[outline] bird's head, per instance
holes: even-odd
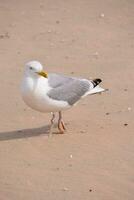
[[[45,78],[48,78],[48,74],[47,73],[43,71],[43,67],[40,62],[36,61],[31,61],[26,64],[25,72],[27,75],[34,76],[41,76]]]

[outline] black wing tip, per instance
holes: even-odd
[[[94,87],[95,87],[100,83],[103,81],[99,78],[95,78],[97,79],[93,79],[92,84],[93,82]]]

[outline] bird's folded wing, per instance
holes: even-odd
[[[50,73],[48,76],[48,82],[50,86],[50,87],[55,88],[61,86],[65,84],[67,84],[71,81],[75,79],[76,79],[78,78],[66,76],[61,74],[55,73]]]
[[[54,82],[54,78],[53,76],[53,82],[52,79],[50,77],[49,83],[52,88],[48,93],[47,95],[51,98],[55,100],[64,101],[68,102],[68,104],[72,105],[74,104],[83,96],[88,92],[90,88],[90,84],[89,81],[82,79],[73,78],[69,77],[63,77],[61,76],[59,80],[57,76],[57,83],[55,79],[55,85]],[[52,82],[54,83],[52,84],[51,84]]]

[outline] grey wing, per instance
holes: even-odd
[[[89,82],[85,80],[75,79],[70,79],[70,81],[66,81],[68,82],[61,85],[58,87],[52,89],[48,92],[48,96],[53,99],[56,100],[60,100],[69,102],[67,103],[71,105],[72,105],[76,103],[85,93],[89,91],[90,87],[90,83]]]
[[[62,75],[60,74],[54,73],[50,73],[48,77],[48,82],[51,87],[54,88],[61,86],[65,84],[68,84],[69,82],[74,80],[75,79],[77,78]]]

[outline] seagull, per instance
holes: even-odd
[[[80,78],[62,75],[63,74],[53,73],[48,73],[44,71],[43,72],[43,67],[41,63],[37,61],[31,61],[26,64],[24,71],[24,75],[22,80],[21,89],[22,98],[27,105],[33,109],[44,113],[52,113],[51,124],[50,128],[49,135],[51,135],[55,120],[55,114],[57,111],[59,115],[58,122],[58,128],[60,133],[64,133],[66,129],[65,124],[62,118],[62,111],[70,108],[77,104],[80,100],[88,95],[97,94],[95,93],[100,93],[107,90],[100,87],[99,84],[102,81],[99,78],[91,80]]]

